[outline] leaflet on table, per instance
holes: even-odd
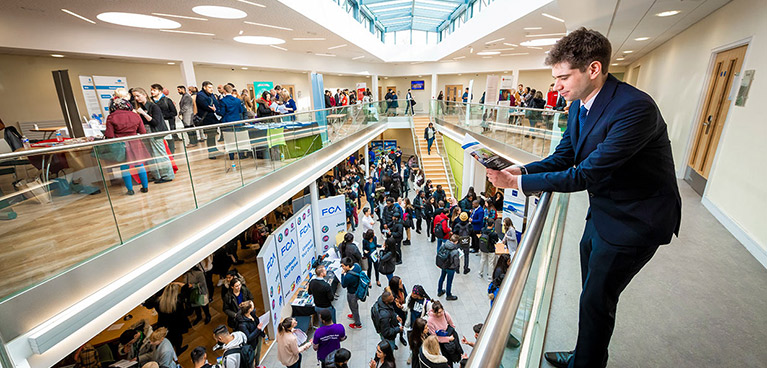
[[[464,137],[462,148],[466,151],[480,163],[489,169],[502,170],[513,165],[512,162],[500,156],[479,142],[467,133]]]

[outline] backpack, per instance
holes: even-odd
[[[358,285],[355,294],[358,300],[362,302],[365,302],[368,295],[369,286],[370,284],[370,280],[366,273],[362,272],[358,273],[350,272],[350,274],[357,276],[359,279]]]
[[[377,333],[380,333],[380,328],[379,324],[380,318],[380,311],[378,303],[376,301],[371,308],[371,316],[373,323],[375,329]]]
[[[439,250],[437,253],[436,258],[436,265],[441,269],[445,269],[449,265],[450,251],[445,248],[447,247],[443,245]]]
[[[438,222],[434,227],[434,233],[435,237],[440,238],[444,238],[445,236],[446,235],[442,225],[447,219],[448,218],[445,218]]]
[[[225,360],[228,355],[233,354],[240,354],[240,361],[239,368],[253,368],[255,360],[255,352],[252,346],[246,343],[237,348],[232,348],[227,350],[224,354],[222,360]]]
[[[489,240],[489,235],[486,233],[482,233],[482,234],[479,239],[480,248],[485,249],[489,249],[487,248]]]

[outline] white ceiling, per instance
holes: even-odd
[[[104,48],[106,55],[122,43],[134,43],[169,35],[165,32],[120,26],[99,21],[95,16],[106,11],[136,12],[145,14],[160,13],[206,18],[191,11],[193,7],[199,5],[229,6],[246,12],[248,16],[244,19],[232,20],[210,18],[206,21],[174,18],[169,18],[182,24],[180,31],[212,33],[216,36],[173,34],[177,37],[204,45],[212,43],[239,51],[252,50],[254,64],[258,64],[258,53],[282,55],[293,60],[307,54],[333,53],[336,59],[350,60],[355,57],[365,56],[353,62],[383,64],[382,60],[345,38],[356,32],[366,32],[361,25],[339,34],[334,33],[277,0],[252,0],[266,6],[260,7],[236,0],[132,1],[104,0],[49,1],[43,0],[5,0],[0,3],[0,14],[4,17],[22,16],[38,18],[42,21],[67,26],[92,27],[94,33],[102,29],[123,33],[125,37]],[[612,61],[623,66],[649,52],[731,0],[559,0],[550,3],[464,46],[441,59],[438,64],[416,60],[394,63],[388,65],[408,65],[409,74],[430,74],[440,63],[455,64],[453,69],[470,71],[474,64],[493,63],[510,65],[499,70],[514,69],[515,60],[535,58],[539,67],[543,68],[542,60],[548,47],[540,49],[503,45],[509,43],[518,45],[523,41],[538,38],[527,35],[559,34],[584,26],[595,29],[608,36],[614,48],[614,58],[624,56],[625,61]],[[286,40],[279,46],[289,50],[285,52],[268,46],[248,45],[232,41],[242,30],[242,35],[277,37]],[[62,6],[96,22],[93,26],[60,10]],[[654,15],[665,10],[681,10],[679,15],[661,18]],[[174,56],[159,50],[152,50],[158,59],[175,60]],[[501,55],[485,57],[476,54],[482,50],[501,50]],[[285,30],[245,24],[244,21],[273,25],[293,29]],[[301,37],[326,38],[322,41],[296,41],[292,39]],[[542,12],[564,19],[565,23],[545,17]],[[305,0],[329,3],[323,6],[337,6],[330,0]],[[639,37],[650,37],[645,41],[634,41]],[[328,50],[328,48],[345,44],[345,47]],[[542,27],[535,30],[525,30],[526,27]],[[199,53],[203,55],[207,51],[201,46]],[[528,53],[524,56],[503,55]],[[263,67],[281,68],[270,64]],[[503,38],[500,42],[487,42]],[[226,55],[217,55],[219,60]],[[313,69],[309,64],[305,70]],[[623,54],[631,49],[633,53]],[[456,34],[447,36],[448,40]]]

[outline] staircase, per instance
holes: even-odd
[[[417,115],[413,117],[414,131],[414,135],[417,145],[416,149],[423,165],[425,180],[431,180],[435,190],[437,185],[441,185],[446,194],[446,197],[452,197],[452,189],[447,175],[447,171],[442,156],[445,153],[439,152],[439,147],[443,146],[441,140],[441,135],[437,134],[432,149],[431,155],[427,155],[427,144],[423,137],[424,132],[430,121],[429,115]]]

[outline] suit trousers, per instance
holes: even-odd
[[[608,347],[615,325],[615,317],[619,296],[632,279],[653,256],[660,245],[640,246],[625,246],[610,244],[599,236],[593,223],[593,219],[589,219],[586,224],[580,247],[582,281],[583,285],[579,305],[579,329],[574,356],[570,359],[568,367],[606,367],[608,359]]]

